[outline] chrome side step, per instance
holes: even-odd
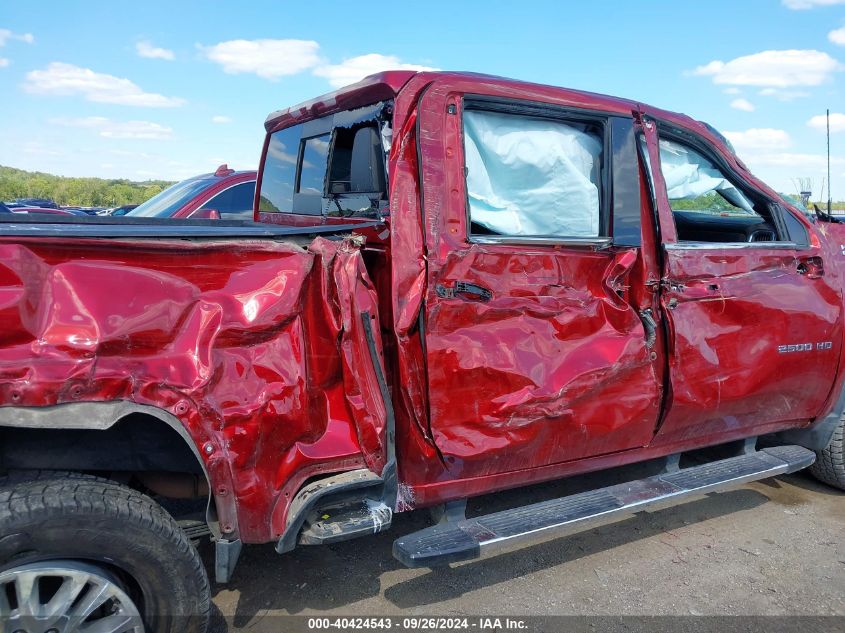
[[[693,496],[731,488],[745,483],[803,469],[815,461],[815,453],[798,446],[780,446],[651,477],[461,521],[440,524],[404,536],[394,541],[393,554],[398,560],[409,567],[429,567],[478,558],[496,550],[528,541],[557,537],[583,530],[596,523],[632,514],[653,506],[667,506],[682,502]]]

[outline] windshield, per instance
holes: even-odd
[[[206,178],[191,179],[180,182],[166,189],[137,207],[125,215],[135,217],[169,217],[205,189],[213,185],[215,180]]]

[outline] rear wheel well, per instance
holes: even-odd
[[[146,493],[172,499],[201,499],[210,496],[209,513],[210,524],[214,518],[213,498],[209,494],[209,483],[204,469],[193,447],[184,436],[161,419],[146,413],[134,412],[124,416],[106,429],[9,427],[0,425],[0,471],[5,472],[43,470],[75,471],[100,475],[120,482]]]

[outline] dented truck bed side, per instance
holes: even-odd
[[[221,532],[227,538],[259,543],[277,538],[283,530],[288,503],[306,479],[327,473],[365,467],[379,474],[384,466],[385,410],[361,321],[362,313],[377,321],[378,301],[363,264],[358,240],[346,238],[229,239],[223,227],[215,239],[24,237],[0,236],[0,320],[5,324],[0,351],[0,399],[5,420],[16,418],[15,411],[58,411],[67,428],[84,426],[86,421],[73,418],[91,411],[74,403],[131,403],[179,420],[197,448],[211,483]],[[379,328],[372,328],[379,351],[381,347]]]

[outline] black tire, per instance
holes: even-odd
[[[78,473],[43,472],[0,480],[0,571],[33,562],[57,559],[85,560],[107,568],[122,580],[125,589],[141,612],[147,631],[151,633],[202,633],[206,630],[210,608],[210,593],[207,575],[198,553],[173,518],[147,496],[111,481]]]
[[[845,490],[845,416],[843,416],[833,434],[831,442],[825,449],[816,452],[816,461],[810,468],[810,472],[819,480],[841,490]]]

